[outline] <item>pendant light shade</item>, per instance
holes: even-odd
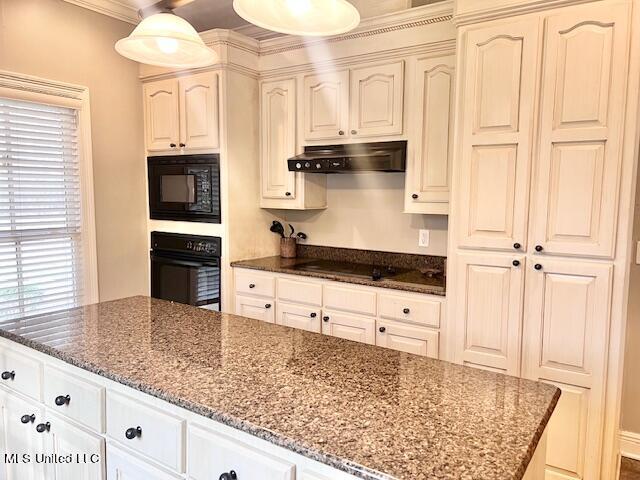
[[[237,14],[244,19],[253,24],[266,29],[286,34],[304,36],[320,36],[335,35],[347,32],[358,26],[360,22],[360,15],[358,11],[352,4],[345,0],[233,0],[233,7]]]
[[[191,67],[201,67],[213,64],[217,59],[217,54],[206,46],[194,28],[185,20],[171,13],[157,13],[142,20],[129,36],[118,41],[115,46],[116,51],[123,56],[141,63],[164,67],[186,68]]]

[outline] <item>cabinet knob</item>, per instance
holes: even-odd
[[[5,371],[0,375],[3,380],[14,380],[15,378],[15,371]]]
[[[538,252],[542,252],[543,250],[543,246],[541,245],[536,245],[535,247],[535,251]]]
[[[324,322],[328,322],[330,319],[330,317],[328,316],[324,316],[323,319]]]
[[[183,148],[184,147],[186,147],[186,144],[184,143],[180,143],[179,146]]]
[[[176,146],[176,144],[174,143],[170,143],[170,147],[173,148],[177,147]]]
[[[284,194],[288,197],[291,196],[291,192],[287,192]]]
[[[238,478],[236,473],[234,470],[230,470],[227,474],[226,472],[220,475],[219,480],[237,480],[237,478]]]
[[[380,328],[379,326],[379,331],[380,333],[384,333],[386,331],[386,327],[382,326]]]
[[[41,423],[36,426],[36,431],[39,433],[49,432],[51,427],[50,421],[45,423]]]
[[[513,260],[512,264],[514,264],[512,265],[516,267],[520,266],[520,261],[518,260]]]
[[[351,130],[351,134],[354,135],[358,133],[357,130]]]
[[[534,267],[537,270],[542,270],[543,266],[540,264],[535,264]]]
[[[318,313],[313,312],[311,314],[310,312],[310,317],[312,318],[316,318],[317,314]]]
[[[342,130],[339,130],[338,134],[341,136],[342,136],[346,133]]]
[[[58,406],[68,405],[69,404],[71,399],[69,395],[60,395],[55,398],[55,404]]]
[[[270,309],[272,305],[268,303],[266,305],[265,303],[265,308],[268,309]]]
[[[410,309],[408,308],[403,308],[403,312],[404,314],[408,314],[410,313]]]
[[[21,423],[26,424],[35,422],[36,417],[35,414],[26,414],[21,417]]]
[[[519,243],[514,243],[513,246],[515,250],[517,250],[521,249],[521,244]]]
[[[414,194],[411,195],[412,199],[418,199],[419,197],[419,195],[414,193]]]
[[[251,289],[255,288],[255,284],[251,283],[250,285],[249,283],[249,288]]]
[[[142,433],[142,430],[140,426],[138,426],[134,428],[128,428],[125,432],[125,437],[130,440],[134,439],[137,437],[141,437]]]

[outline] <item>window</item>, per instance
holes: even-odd
[[[0,322],[83,305],[84,274],[81,169],[78,136],[79,128],[78,110],[74,109],[0,97]]]

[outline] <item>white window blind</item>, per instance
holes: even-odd
[[[0,322],[82,305],[83,276],[81,196],[78,144],[78,115],[75,109],[0,98]]]

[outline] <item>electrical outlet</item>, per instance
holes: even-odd
[[[420,229],[419,232],[419,240],[418,245],[421,247],[427,247],[429,246],[430,238],[430,231],[425,229]]]

